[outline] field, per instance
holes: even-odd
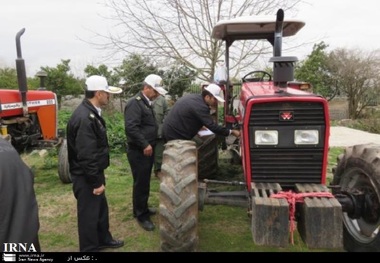
[[[62,184],[57,176],[58,164],[56,151],[50,150],[46,156],[42,157],[37,153],[21,155],[25,162],[31,167],[35,174],[35,189],[39,206],[40,228],[40,241],[43,252],[78,252],[78,246],[76,211],[76,202],[72,192],[72,184]],[[114,237],[125,241],[125,246],[108,252],[160,252],[159,226],[158,216],[153,216],[152,220],[156,225],[156,229],[151,232],[147,232],[138,225],[132,214],[132,177],[125,153],[112,154],[110,167],[106,170],[107,180],[106,190],[110,211],[110,230]],[[285,248],[261,247],[253,244],[250,226],[250,219],[247,214],[247,208],[219,205],[206,205],[203,211],[199,213],[199,219],[198,230],[200,239],[198,248],[198,252],[314,252],[323,250],[309,250],[295,232],[295,245],[290,244]],[[149,202],[152,207],[158,207],[159,193],[159,180],[152,175],[151,184],[151,194]],[[331,179],[331,168],[336,162],[337,155],[342,152],[342,148],[331,148],[329,157],[328,178]],[[241,173],[240,167],[221,163],[220,173],[235,175]]]

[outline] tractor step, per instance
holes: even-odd
[[[270,198],[270,195],[281,191],[281,186],[276,183],[252,183],[251,187],[252,205],[252,216],[251,229],[254,243],[259,245],[272,246],[287,247],[289,243],[289,206],[287,200],[284,198],[276,199],[278,198]]]
[[[305,197],[303,203],[298,203],[296,206],[296,211],[298,211],[299,215],[297,219],[297,225],[298,231],[303,241],[310,248],[329,248],[334,249],[343,247],[343,236],[342,213],[342,209],[340,204],[337,199],[325,197]],[[299,193],[310,193],[329,192],[329,189],[325,185],[315,184],[296,184],[296,191]]]

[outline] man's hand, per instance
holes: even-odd
[[[232,134],[237,137],[240,137],[240,133],[241,134],[239,130],[233,130],[235,129],[231,130],[231,134]]]
[[[93,194],[95,195],[99,195],[103,194],[105,190],[105,186],[103,184],[98,188],[93,189]]]
[[[153,149],[151,145],[149,145],[145,148],[144,148],[143,152],[144,156],[152,156],[153,152]]]

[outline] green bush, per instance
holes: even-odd
[[[125,148],[126,139],[124,125],[124,121],[123,114],[119,112],[113,112],[111,113],[105,112],[103,116],[106,122],[107,128],[108,139],[110,147],[112,152],[123,152]]]
[[[103,117],[105,120],[107,128],[107,132],[109,144],[111,152],[117,153],[124,152],[124,147],[126,140],[124,126],[123,114],[119,112],[113,111],[109,111],[105,110],[103,113]],[[67,110],[60,110],[58,114],[58,120],[59,118],[58,125],[59,129],[66,131],[66,127],[67,123],[71,116],[73,111]]]

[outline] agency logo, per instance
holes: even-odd
[[[7,253],[3,253],[2,258],[3,261],[8,262],[16,262],[16,254]]]
[[[3,252],[37,252],[33,243],[3,243]]]

